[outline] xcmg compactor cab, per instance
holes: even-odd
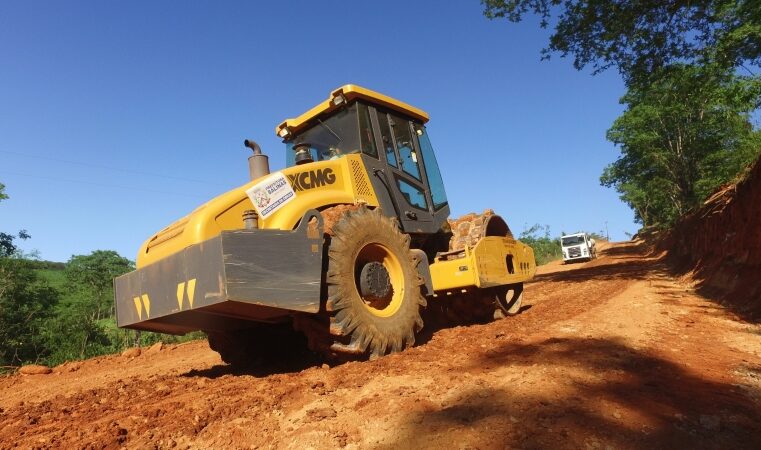
[[[376,357],[412,346],[427,317],[455,322],[482,321],[516,313],[520,307],[524,282],[533,278],[536,268],[532,249],[514,239],[505,221],[490,210],[448,221],[449,207],[440,170],[425,126],[429,118],[424,111],[387,96],[352,84],[333,90],[329,98],[296,118],[284,120],[275,130],[285,145],[287,168],[270,174],[267,158],[254,141],[244,141],[254,152],[249,161],[251,181],[210,201],[149,238],[139,249],[136,270],[114,280],[117,321],[120,327],[176,334],[199,330],[207,332],[210,345],[230,364],[248,365],[271,353],[274,340],[291,339],[295,332],[304,337],[310,349],[332,359]]]

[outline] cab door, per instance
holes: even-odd
[[[393,112],[376,109],[373,118],[376,140],[387,190],[393,201],[397,216],[406,232],[430,232],[433,225],[433,213],[426,175],[422,162],[421,153],[414,135],[415,131],[410,121]]]

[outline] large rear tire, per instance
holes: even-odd
[[[380,211],[362,207],[354,211],[349,211],[333,226],[328,253],[326,310],[329,317],[329,330],[334,339],[330,349],[333,355],[368,355],[373,358],[400,351],[413,345],[415,341],[415,334],[424,326],[419,310],[427,304],[420,287],[424,282],[417,272],[418,261],[410,251],[408,235],[401,233],[395,221],[382,215]]]

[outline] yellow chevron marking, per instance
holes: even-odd
[[[183,301],[185,286],[185,282],[182,282],[177,284],[177,300],[179,308],[181,311],[183,308]]]
[[[138,312],[139,319],[142,319],[142,305],[139,297],[134,297],[133,300],[136,308],[137,314]]]
[[[151,308],[150,300],[147,294],[143,294],[142,297],[142,301],[146,311],[146,317],[150,319],[150,306]]]
[[[187,289],[190,307],[193,308],[194,296],[195,287],[196,283],[196,279],[194,278],[195,279],[190,279],[187,284]]]

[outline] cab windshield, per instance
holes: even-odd
[[[305,144],[309,146],[313,161],[320,161],[336,159],[346,154],[361,152],[358,136],[358,104],[355,103],[333,113],[330,117],[316,118],[310,126],[299,132],[292,138],[286,142],[286,164],[289,168],[295,164],[295,154],[294,147]]]
[[[582,236],[568,236],[566,237],[562,237],[562,246],[565,247],[573,245],[583,244],[584,242],[584,237]]]

